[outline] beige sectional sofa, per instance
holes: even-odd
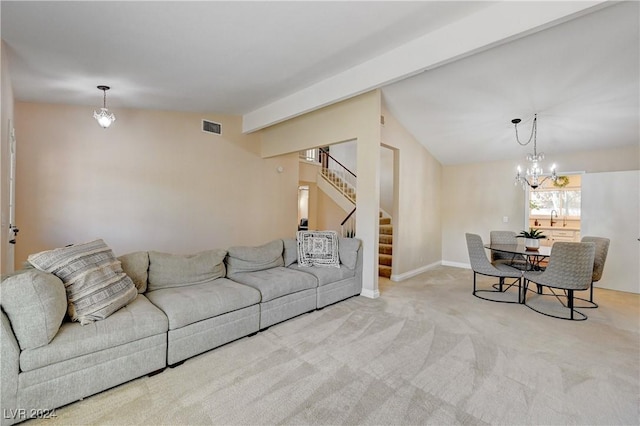
[[[3,279],[0,287],[1,323],[0,346],[1,378],[1,425],[10,425],[29,418],[50,416],[59,407],[144,375],[161,371],[167,366],[174,366],[189,358],[296,316],[359,294],[362,287],[362,247],[359,240],[339,238],[340,267],[299,266],[296,240],[276,240],[260,247],[233,247],[226,250],[211,250],[189,255],[177,255],[155,252],[137,252],[118,257],[122,269],[135,285],[139,293],[128,304],[104,319],[84,325],[70,320],[66,312],[65,284],[54,274],[34,269],[25,269]]]

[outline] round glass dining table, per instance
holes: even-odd
[[[515,255],[521,255],[525,257],[527,261],[527,270],[540,270],[541,268],[540,262],[551,255],[551,246],[540,246],[537,250],[527,249],[524,245],[518,244],[485,244],[484,247],[492,251],[514,254]]]

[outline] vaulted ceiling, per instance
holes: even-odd
[[[514,142],[511,118],[522,117],[525,134],[537,112],[539,148],[549,153],[639,144],[640,112],[639,3],[565,2],[572,11],[562,18],[544,14],[553,2],[391,2],[1,2],[3,49],[7,49],[14,94],[17,100],[99,106],[103,98],[96,85],[111,85],[107,103],[116,112],[118,107],[192,111],[243,115],[249,131],[379,86],[387,107],[420,142],[445,165],[520,157],[523,149]],[[490,33],[493,18],[497,35],[475,48],[472,42]]]

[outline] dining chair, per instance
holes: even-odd
[[[552,248],[547,268],[543,272],[530,271],[524,272],[524,284],[522,300],[524,304],[533,310],[544,315],[567,320],[586,320],[588,316],[574,309],[574,291],[581,291],[588,290],[592,282],[596,247],[594,242],[555,242]],[[528,286],[530,282],[550,288],[551,294],[537,294],[537,302],[542,302],[544,298],[555,297],[563,307],[569,309],[569,317],[551,314],[540,309],[546,305],[536,303],[537,307],[527,302],[527,296]],[[557,289],[567,291],[562,295],[558,294],[552,290]],[[575,318],[576,314],[580,317]],[[566,297],[566,305],[564,300]]]
[[[583,242],[594,242],[596,249],[595,254],[593,274],[592,277],[592,282],[590,286],[590,291],[589,300],[576,297],[578,299],[587,302],[588,306],[578,306],[581,308],[597,308],[598,304],[593,301],[593,284],[601,279],[610,243],[610,239],[602,237],[585,236],[580,240]]]
[[[488,258],[481,238],[478,234],[465,233],[466,238],[470,262],[471,267],[473,271],[473,295],[481,299],[505,303],[520,303],[521,297],[522,271],[503,263],[492,264]],[[493,290],[485,289],[477,289],[477,274],[500,278],[497,288],[492,286]],[[495,293],[506,294],[507,290],[516,285],[517,282],[518,293],[517,300],[502,300],[499,298],[490,298],[490,293]],[[503,283],[505,278],[515,279],[512,283],[507,284]]]
[[[527,261],[524,256],[516,254],[496,251],[491,251],[491,259],[492,263],[505,263],[516,268],[526,270],[527,268]],[[490,244],[510,244],[517,245],[518,243],[517,234],[512,231],[490,231]]]

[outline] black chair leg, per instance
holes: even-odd
[[[523,280],[525,280],[521,277],[518,281],[518,303],[522,304],[523,302],[522,297],[523,299]]]
[[[499,278],[499,291],[502,292],[503,290],[504,280],[506,280],[502,277],[503,278]]]
[[[572,321],[574,318],[574,299],[573,301],[574,293],[573,295],[574,290],[570,289],[569,291],[568,289],[568,306],[570,310],[570,317]]]

